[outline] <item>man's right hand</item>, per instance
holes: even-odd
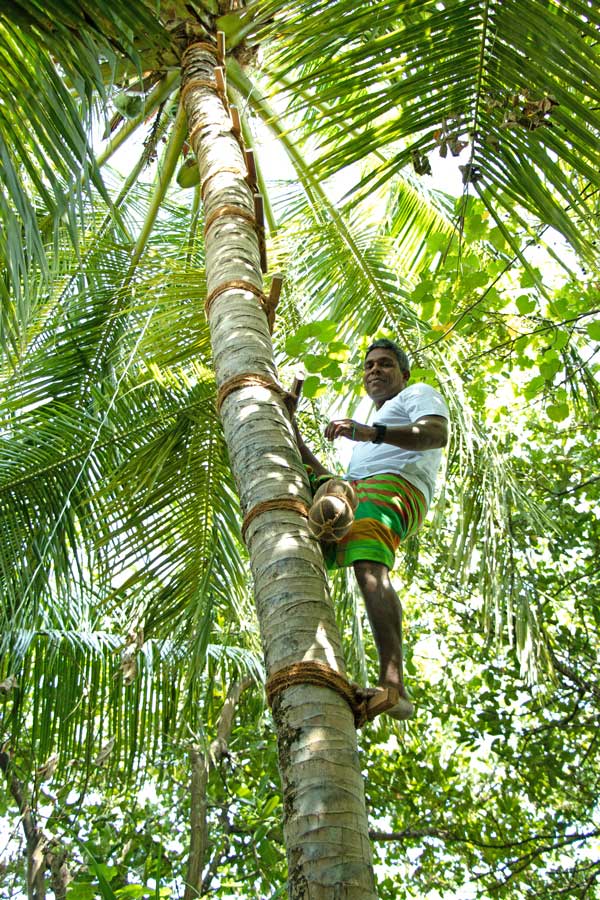
[[[361,423],[351,419],[330,420],[325,430],[325,436],[328,440],[332,441],[339,437],[344,437],[352,441],[361,442],[372,441],[375,431],[372,426]]]

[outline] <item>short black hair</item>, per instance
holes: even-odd
[[[405,351],[395,342],[387,338],[378,338],[368,348],[365,354],[365,359],[371,351],[378,348],[390,350],[395,356],[398,362],[401,371],[410,373],[410,365],[408,357]]]

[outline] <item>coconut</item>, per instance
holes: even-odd
[[[313,534],[320,540],[326,542],[338,542],[347,534],[354,520],[354,510],[357,504],[356,493],[351,485],[338,479],[331,479],[320,487],[316,493],[308,517],[309,526]]]
[[[354,487],[348,482],[340,478],[330,478],[319,487],[314,496],[314,501],[325,495],[331,495],[339,497],[345,500],[354,512],[358,504],[358,498]]]

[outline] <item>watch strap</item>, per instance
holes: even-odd
[[[387,426],[383,424],[374,422],[373,425],[376,431],[376,435],[373,439],[372,443],[377,444],[382,444],[385,440],[387,430]]]

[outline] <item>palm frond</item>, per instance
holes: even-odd
[[[314,130],[322,135],[319,173],[323,178],[378,151],[362,186],[369,191],[393,177],[407,165],[425,166],[425,156],[437,149],[453,150],[460,140],[471,144],[464,171],[465,191],[475,184],[483,195],[489,189],[498,207],[498,217],[517,203],[527,214],[558,229],[579,252],[592,259],[597,227],[594,204],[585,189],[597,183],[599,132],[597,33],[600,17],[584,3],[560,4],[543,0],[504,3],[472,2],[433,3],[413,2],[398,6],[383,0],[375,3],[317,2],[298,6],[276,0],[263,11],[274,18],[262,35],[275,34],[267,69],[274,86],[280,73],[297,86],[329,104],[329,111],[315,116]],[[304,110],[310,101],[298,94],[295,107]],[[381,163],[381,151],[387,147],[388,159]]]
[[[77,251],[79,227],[77,209],[83,192],[90,194],[92,183],[108,201],[91,147],[95,96],[105,100],[117,68],[117,59],[129,59],[141,82],[142,62],[135,48],[135,35],[141,31],[159,47],[166,47],[167,35],[159,21],[143,2],[136,1],[122,8],[107,4],[55,4],[53,9],[29,2],[13,2],[3,5],[0,17],[0,212],[4,226],[1,250],[8,281],[18,302],[26,303],[28,275],[31,262],[46,271],[43,234],[36,207],[40,201],[44,208],[44,231],[49,223],[56,229],[62,217],[66,222],[70,237]]]
[[[60,767],[69,772],[70,787],[75,790],[85,790],[88,780],[103,768],[107,777],[116,771],[127,780],[137,777],[143,781],[145,769],[152,763],[160,768],[174,746],[186,744],[193,733],[201,733],[216,716],[215,679],[225,682],[248,676],[260,683],[264,677],[262,662],[255,651],[242,645],[208,642],[202,678],[191,679],[185,662],[191,647],[176,647],[173,642],[145,639],[140,635],[138,642],[124,631],[103,629],[73,621],[57,629],[47,628],[17,636],[13,653],[3,656],[2,677],[9,671],[16,679],[15,691],[0,696],[0,735],[4,744],[9,740],[12,752],[27,761],[32,772],[53,754],[57,755]]]

